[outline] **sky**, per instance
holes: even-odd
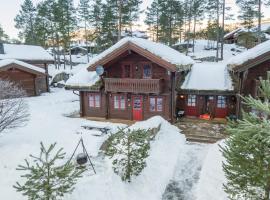
[[[12,38],[17,38],[18,33],[19,31],[13,26],[15,25],[14,20],[15,16],[19,13],[20,7],[24,0],[0,0],[0,23],[2,26],[5,32]],[[144,9],[151,4],[152,0],[143,0],[142,9]],[[270,7],[266,8],[264,6],[263,10],[266,18],[269,18],[270,16]],[[234,4],[235,0],[227,0],[228,4],[232,5],[235,9],[236,11],[234,12],[237,12],[237,9],[236,9]],[[32,0],[35,4],[41,1],[42,0]],[[142,15],[140,21],[141,24],[145,15]],[[74,0],[76,6],[79,0]]]

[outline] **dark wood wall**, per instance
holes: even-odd
[[[250,93],[254,98],[257,94],[258,81],[261,76],[264,79],[266,79],[267,75],[267,71],[270,71],[270,60],[269,60],[260,64],[249,69],[245,72],[241,72],[243,73],[241,76],[244,80],[242,84],[243,84],[241,91],[241,94],[245,95],[249,95]]]
[[[33,96],[38,95],[42,93],[47,91],[46,78],[46,76],[38,75],[33,74],[16,68],[12,68],[5,71],[1,71],[0,74],[0,79],[8,80],[13,82],[17,84],[24,90],[25,90],[28,96]]]

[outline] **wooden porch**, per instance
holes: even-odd
[[[104,78],[105,87],[105,91],[108,92],[122,92],[141,93],[151,93],[158,94],[162,92],[162,79],[138,79],[126,78],[122,79],[118,78]]]

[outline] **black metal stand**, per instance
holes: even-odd
[[[89,154],[88,154],[83,141],[83,138],[81,137],[73,153],[71,157],[68,161],[67,163],[71,163],[70,162],[74,156],[80,144],[82,145],[83,151],[87,156],[87,157],[89,161],[90,165],[92,168],[95,174],[96,174],[96,172],[92,162],[90,158]]]

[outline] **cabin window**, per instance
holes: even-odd
[[[131,78],[131,66],[129,65],[124,65],[123,68],[123,78]]]
[[[226,108],[226,97],[224,96],[218,96],[217,103],[217,107],[220,108]]]
[[[151,69],[151,65],[149,64],[144,64],[143,67],[143,78],[151,78],[152,74]]]
[[[188,95],[188,101],[187,105],[190,106],[195,107],[196,105],[196,95]]]
[[[101,102],[100,103],[101,97],[100,99],[100,94],[90,94],[89,97],[89,107],[92,108],[100,108]]]
[[[124,95],[114,95],[114,109],[119,110],[125,110],[126,108],[126,99]]]
[[[161,112],[163,109],[163,98],[161,97],[151,97],[149,98],[150,102],[150,111],[153,112]]]

